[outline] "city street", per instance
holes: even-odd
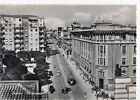
[[[49,99],[52,100],[56,99],[63,100],[69,99],[74,100],[85,100],[86,98],[86,96],[84,94],[85,92],[83,88],[85,87],[81,85],[78,81],[77,77],[75,76],[74,76],[73,72],[70,68],[69,64],[66,61],[61,53],[59,53],[59,54],[51,56],[50,58],[51,60],[51,70],[52,70],[54,74],[52,78],[53,84],[56,90],[56,92],[52,94],[49,95]],[[67,83],[68,77],[71,74],[73,74],[74,78],[75,78],[77,83],[76,84],[75,86],[69,86],[68,81]],[[64,94],[61,92],[61,89],[65,87],[65,86],[70,87],[72,91],[68,92],[70,93]],[[56,50],[57,48],[58,47],[54,44],[53,43],[50,47],[52,48],[50,49]],[[63,74],[61,76],[57,76],[57,71],[59,71]],[[53,67],[57,66],[56,67],[56,68]]]

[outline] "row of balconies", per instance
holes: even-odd
[[[19,29],[19,30],[23,30],[23,27],[21,26],[17,27],[14,27],[14,30]]]
[[[23,32],[14,32],[15,35],[23,35]]]
[[[16,45],[20,44],[21,45],[25,43],[23,42],[15,42],[15,46]]]
[[[21,37],[15,36],[14,39],[16,40],[18,39],[21,40],[25,38]]]

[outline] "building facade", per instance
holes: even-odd
[[[4,48],[3,48],[5,37],[4,36],[4,32],[3,19],[1,19],[0,22],[0,75],[3,71],[3,70],[2,66],[3,68],[2,60],[3,56],[3,52]]]
[[[4,44],[5,50],[20,52],[18,51],[39,51],[44,52],[45,50],[44,41],[45,27],[44,23],[44,19],[33,15],[0,15],[3,20],[4,29],[5,35],[4,34],[5,40],[4,39],[5,46]]]
[[[74,30],[71,32],[72,36],[72,54],[77,66],[81,71],[83,75],[83,78],[91,83],[95,84],[101,88],[102,89],[113,89],[113,87],[115,75],[116,66],[120,66],[118,67],[121,68],[122,77],[135,77],[136,71],[136,31],[135,27],[125,26],[120,25],[118,24],[114,24],[110,22],[101,21],[99,22],[95,22],[92,29],[85,29],[83,30],[79,29]]]
[[[62,47],[64,50],[67,57],[70,57],[72,54],[72,44],[71,33],[70,35],[71,28],[70,27],[66,27],[68,28],[64,30],[63,31],[64,36],[63,34],[63,40]]]

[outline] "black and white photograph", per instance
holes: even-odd
[[[136,43],[137,35],[136,13],[137,9],[137,5],[104,5],[91,4],[83,5],[82,4],[76,5],[56,5],[40,4],[42,5],[24,4],[20,5],[0,4],[0,100],[136,100],[136,61],[137,47]]]

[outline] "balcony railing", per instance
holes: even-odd
[[[43,40],[43,39],[39,41],[41,42],[46,42]]]
[[[45,47],[45,45],[43,44],[38,47]]]
[[[18,27],[14,27],[15,30],[18,29],[22,30],[24,28],[20,26]]]

